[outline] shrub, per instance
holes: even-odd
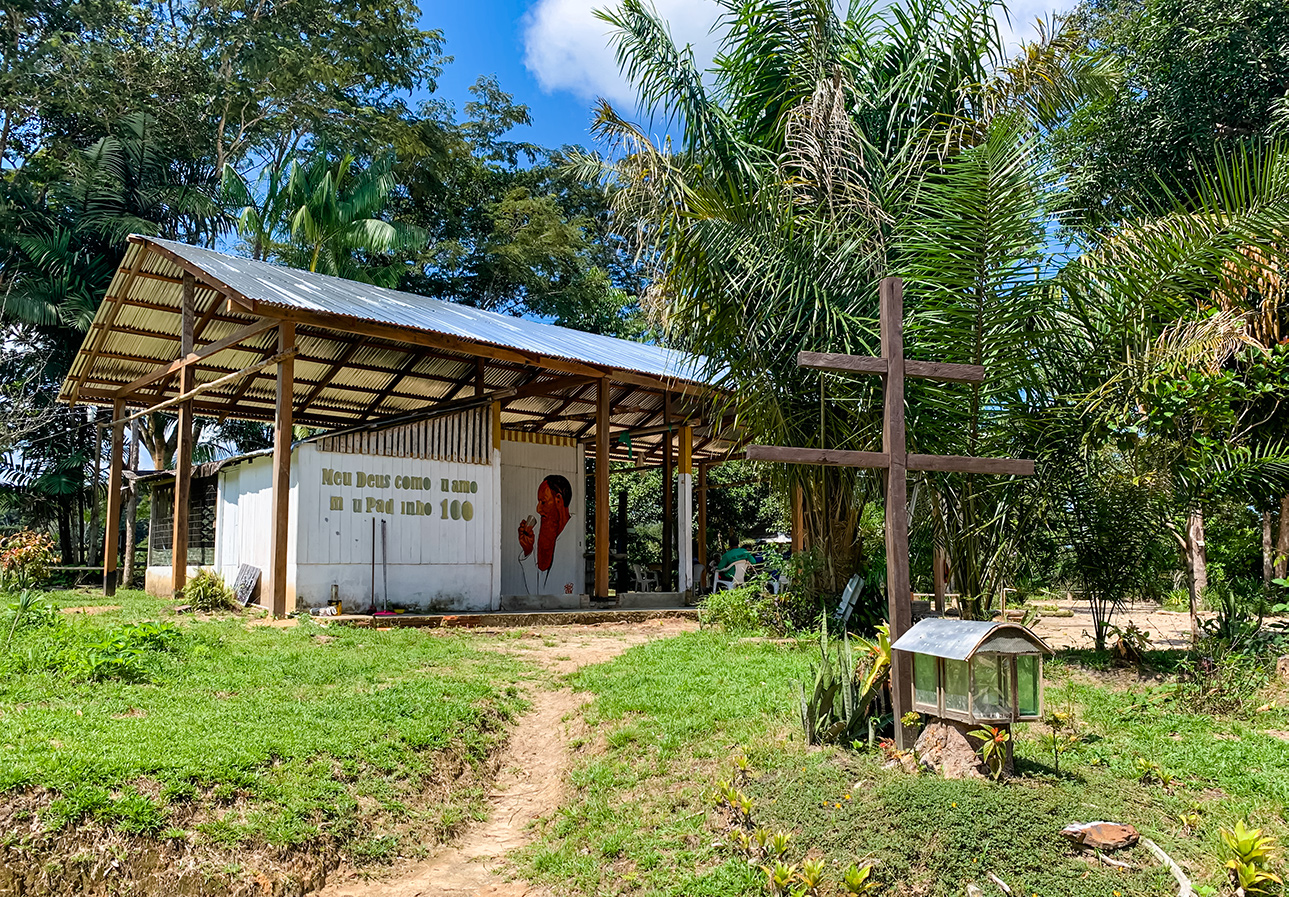
[[[49,578],[49,568],[60,561],[51,538],[46,534],[28,530],[24,530],[0,539],[0,591],[15,592],[40,586]]]
[[[70,675],[91,681],[117,680],[127,682],[144,682],[152,679],[157,653],[176,651],[183,639],[183,634],[173,624],[152,622],[121,625],[106,631],[99,640],[85,643],[67,649],[62,658],[61,668]]]
[[[705,597],[699,610],[704,625],[719,625],[728,632],[741,633],[767,633],[780,636],[811,629],[818,624],[820,608],[805,592],[787,591],[775,596],[765,591],[758,581],[732,589],[717,591]]]
[[[210,612],[233,608],[235,602],[233,593],[218,573],[208,570],[202,570],[185,585],[182,591],[183,599],[198,610]]]
[[[1270,673],[1268,659],[1234,649],[1229,642],[1211,637],[1202,640],[1188,658],[1179,665],[1179,678],[1175,695],[1183,709],[1196,714],[1239,714],[1247,711],[1250,704],[1267,681]]]

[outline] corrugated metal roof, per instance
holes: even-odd
[[[1048,654],[1055,653],[1041,639],[1026,627],[1014,623],[983,621],[968,621],[944,618],[933,618],[919,621],[906,632],[892,645],[891,649],[958,660],[967,660],[984,646],[999,648],[1015,653],[1025,653],[1016,649],[1026,645],[1030,651],[1036,650]]]
[[[648,344],[579,331],[418,295],[328,276],[235,257],[211,250],[171,241],[149,238],[147,242],[167,249],[249,299],[275,307],[340,315],[364,321],[378,322],[464,338],[514,350],[706,385],[707,359]]]
[[[182,278],[185,268],[195,274],[196,346],[209,346],[259,319],[258,313],[225,300],[224,293],[262,307],[266,317],[314,314],[317,320],[297,324],[293,390],[295,423],[329,430],[390,419],[475,395],[523,387],[528,393],[503,402],[503,426],[587,438],[594,433],[595,391],[590,378],[579,380],[569,372],[593,368],[607,372],[613,398],[611,427],[647,429],[663,423],[664,393],[673,393],[673,422],[706,418],[707,387],[696,381],[659,373],[685,365],[686,356],[654,346],[582,333],[415,296],[238,259],[176,243],[133,238],[60,391],[60,400],[110,406],[129,383],[178,358],[182,320]],[[275,371],[262,370],[205,392],[194,402],[197,414],[272,422],[275,415]],[[270,328],[208,357],[195,367],[194,382],[202,387],[219,377],[252,368],[275,353],[277,333]],[[314,289],[288,307],[282,297],[283,279],[292,284],[299,278],[354,292],[346,301],[382,315],[378,320],[303,310],[322,307]],[[127,395],[127,408],[140,408],[179,395],[180,378],[169,375]],[[704,434],[695,445],[695,458],[724,458],[734,449],[729,432],[713,437]],[[415,330],[395,325],[419,315],[437,333],[420,341]],[[613,458],[641,457],[641,441],[632,452],[615,440],[610,443]],[[695,371],[704,360],[688,357]]]

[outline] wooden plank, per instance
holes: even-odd
[[[295,409],[295,414],[301,414],[317,399],[320,394],[346,366],[357,352],[365,343],[361,340],[357,340],[348,344],[341,354]]]
[[[1034,461],[1002,458],[982,458],[963,456],[946,456],[915,454],[908,454],[907,459],[907,468],[913,470],[1023,476],[1033,475],[1035,471]]]
[[[662,482],[662,515],[661,574],[660,581],[661,591],[671,591],[673,582],[675,525],[675,509],[676,485],[674,481],[674,434],[670,427],[670,392],[664,398],[663,423],[667,428],[661,435],[660,441],[663,455]]]
[[[204,284],[214,288],[228,299],[250,311],[254,311],[256,302],[173,251],[159,244],[155,240],[137,235],[131,235],[128,241],[143,244],[148,251],[154,252],[177,265],[186,275],[201,279]]]
[[[138,378],[117,390],[118,395],[127,396],[152,382],[179,371],[184,365],[191,364],[212,356],[276,325],[276,321],[269,319],[261,319],[220,340],[210,343],[199,351],[191,352]],[[184,338],[181,333],[180,340]]]
[[[129,422],[137,418],[178,405],[186,404],[199,395],[252,375],[287,358],[293,358],[295,354],[294,348],[286,353],[281,353],[257,364],[228,374],[214,380],[186,390],[176,396],[158,403],[126,417],[122,422]],[[181,368],[181,382],[190,382],[195,373],[192,366]]]
[[[594,382],[601,378],[584,375],[569,375],[525,384],[516,389],[514,395],[515,399],[546,395],[565,389],[581,386]],[[595,400],[591,399],[582,400],[586,404],[596,405]],[[571,397],[568,401],[577,401]]]
[[[594,596],[600,598],[607,598],[609,589],[610,557],[609,541],[610,537],[609,516],[610,491],[609,422],[611,411],[611,384],[607,378],[601,378],[597,385],[597,412],[595,449],[596,465],[595,471],[594,570]]]
[[[933,572],[934,606],[937,613],[941,614],[945,613],[945,601],[946,587],[945,574],[946,556],[944,550],[937,544],[933,549]]]
[[[700,565],[705,569],[707,565],[707,485],[708,465],[701,462],[698,466],[698,516],[697,539],[697,558]]]
[[[111,450],[109,458],[105,522],[105,541],[103,573],[104,577],[104,596],[111,597],[116,593],[119,541],[119,531],[121,520],[122,477],[124,442],[124,422],[117,422],[122,416],[124,409],[124,401],[119,399],[114,402],[112,418]],[[134,541],[130,538],[127,543],[132,550]]]
[[[876,469],[886,469],[889,464],[888,456],[881,452],[853,451],[845,450],[753,445],[748,445],[746,449],[746,460],[829,466],[840,466]]]
[[[182,367],[179,372],[180,402],[172,403],[178,405],[177,442],[175,457],[175,478],[172,539],[172,593],[178,593],[186,586],[189,503],[193,441],[193,408],[189,395],[194,389],[196,365],[190,364]],[[189,273],[184,274],[182,289],[181,356],[188,356],[193,350],[195,319],[195,278]]]
[[[890,637],[892,644],[912,626],[911,586],[909,565],[904,370],[902,283],[899,278],[888,277],[882,280],[880,286],[880,332],[883,356],[889,365],[884,385],[883,410],[883,450],[889,461],[886,474],[885,521]],[[891,669],[891,692],[897,746],[902,750],[912,749],[913,732],[900,721],[912,707],[912,661],[908,652],[894,652]]]
[[[886,375],[888,368],[887,360],[883,358],[832,353],[810,352],[803,351],[798,353],[798,366],[821,370],[841,372]]]
[[[277,618],[285,617],[287,610],[287,562],[289,531],[290,472],[293,419],[293,388],[294,360],[291,353],[295,346],[295,329],[293,324],[285,322],[280,325],[278,333],[278,356],[285,356],[278,364],[272,476],[272,509],[273,517],[270,533],[270,562],[269,581],[270,611]]]
[[[418,352],[412,351],[397,370],[393,372],[391,377],[372,401],[362,418],[366,421],[378,413],[379,407],[394,391],[402,380],[409,375],[416,366],[424,359],[424,355]]]
[[[677,572],[676,589],[681,592],[690,592],[694,589],[693,560],[693,427],[681,426],[679,434],[679,458],[676,493],[677,497],[676,531],[677,535]]]
[[[980,365],[946,363],[910,360],[905,360],[904,365],[905,376],[954,382],[973,383],[984,381],[984,367]]]

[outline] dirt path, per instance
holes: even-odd
[[[1135,604],[1114,613],[1112,624],[1123,627],[1133,623],[1150,637],[1152,649],[1186,648],[1190,643],[1189,613],[1182,611],[1164,610],[1153,604]],[[1062,599],[1054,602],[1036,602],[1041,605],[1055,605],[1064,616],[1044,614],[1032,629],[1053,648],[1092,648],[1094,644],[1093,634],[1094,626],[1090,606],[1087,601],[1075,599]]]
[[[590,696],[550,682],[527,682],[526,689],[532,708],[515,724],[512,737],[500,761],[500,771],[489,798],[489,818],[467,830],[454,844],[425,860],[382,879],[364,879],[352,871],[337,873],[317,897],[508,897],[539,897],[548,891],[503,878],[505,854],[529,843],[529,825],[558,808],[572,759],[569,743],[582,724],[580,710]],[[557,676],[614,658],[631,646],[696,628],[694,621],[667,619],[642,623],[539,628],[526,632],[522,638],[499,638],[484,645],[525,658]]]

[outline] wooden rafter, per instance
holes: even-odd
[[[295,409],[295,416],[302,415],[339,373],[348,365],[352,358],[365,343],[361,340],[355,340],[347,345],[341,354],[318,382],[314,384],[304,399],[299,402]]]
[[[269,319],[262,319],[248,325],[220,340],[212,342],[201,349],[168,364],[159,367],[119,389],[118,394],[124,397],[163,377],[177,373],[185,365],[193,364],[210,357],[247,339],[275,326],[276,322]]]

